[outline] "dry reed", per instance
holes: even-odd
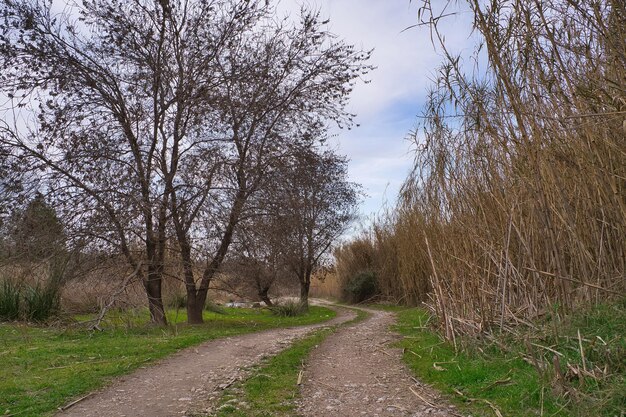
[[[374,268],[384,293],[409,303],[428,300],[449,339],[456,334],[480,334],[496,326],[502,328],[534,318],[556,307],[567,313],[582,304],[596,303],[625,293],[626,282],[626,3],[617,0],[600,2],[590,0],[502,1],[486,3],[468,0],[489,66],[487,71],[464,72],[462,61],[448,52],[428,1],[423,2],[422,17],[430,26],[446,57],[423,115],[423,133],[414,134],[418,149],[414,170],[405,183],[395,212],[376,224],[371,231],[336,253],[337,270],[351,273],[360,268]],[[358,261],[356,252],[369,253],[370,259]]]

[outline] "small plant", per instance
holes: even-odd
[[[211,312],[224,315],[226,314],[226,310],[221,306],[217,304],[210,302],[207,301],[204,308],[205,311]]]
[[[176,293],[175,293],[172,298],[168,303],[169,307],[177,309],[181,309],[186,307],[187,299],[187,298],[186,294]]]
[[[28,321],[39,322],[43,322],[56,315],[60,309],[60,295],[59,288],[53,285],[43,286],[37,284],[36,286],[28,288],[24,295],[24,316]]]
[[[305,305],[299,302],[288,301],[284,303],[268,307],[271,312],[275,315],[281,317],[293,317],[301,315],[305,313],[307,309]]]
[[[20,305],[20,290],[17,285],[8,280],[4,280],[0,289],[0,321],[11,321],[19,319]]]
[[[368,271],[363,271],[351,278],[346,284],[344,288],[344,298],[348,301],[357,303],[365,301],[375,296],[378,292],[376,276],[374,272]]]

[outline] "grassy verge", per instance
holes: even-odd
[[[296,342],[290,347],[258,366],[247,380],[226,390],[220,401],[216,417],[291,417],[295,415],[295,400],[299,395],[299,389],[297,382],[299,371],[311,351],[339,327],[335,327],[319,330],[307,337]],[[362,310],[354,309],[357,314],[356,318],[342,325],[354,324],[365,319],[369,315]]]
[[[49,415],[58,407],[77,397],[102,386],[114,377],[128,373],[141,366],[179,350],[211,339],[279,327],[310,324],[327,320],[335,316],[334,311],[321,307],[312,307],[306,315],[295,317],[277,317],[265,310],[241,309],[225,309],[225,314],[204,312],[205,324],[197,326],[185,326],[186,314],[182,311],[168,311],[171,326],[164,328],[145,325],[148,317],[146,311],[112,313],[102,332],[85,331],[77,327],[56,328],[17,324],[0,324],[0,415],[31,416]]]
[[[398,329],[405,337],[401,344],[405,349],[404,359],[419,378],[448,394],[453,401],[474,415],[496,416],[496,407],[504,416],[626,416],[626,302],[605,305],[572,316],[566,320],[558,320],[554,317],[518,335],[496,335],[490,342],[458,341],[463,347],[456,354],[453,347],[424,325],[430,317],[421,309],[410,309],[399,312]],[[559,371],[555,366],[554,356],[558,356]],[[580,354],[581,343],[584,354]]]

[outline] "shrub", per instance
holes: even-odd
[[[60,310],[60,294],[59,287],[52,285],[42,286],[38,284],[33,287],[28,288],[24,295],[24,316],[26,320],[37,322],[43,322],[58,314]]]
[[[288,301],[284,303],[275,305],[267,308],[276,316],[283,317],[293,317],[301,315],[306,313],[307,309],[305,305],[299,302]]]
[[[213,312],[213,313],[225,315],[227,311],[223,309],[220,305],[210,302],[207,301],[204,308],[205,311]]]
[[[186,294],[176,293],[172,296],[172,297],[168,303],[168,306],[175,309],[186,308],[187,298]]]
[[[378,294],[378,289],[376,276],[374,272],[370,271],[363,271],[352,277],[345,285],[344,290],[344,298],[346,301],[358,303],[370,299]]]
[[[20,305],[20,291],[18,286],[8,280],[4,280],[0,289],[0,321],[10,321],[19,319]]]

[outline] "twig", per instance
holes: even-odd
[[[453,388],[453,391],[458,395],[465,398],[469,399],[464,393],[459,390],[455,388]]]
[[[380,349],[375,349],[378,351],[382,352],[382,353],[387,355],[391,357],[392,357],[394,356],[384,350],[379,348]]]
[[[240,379],[237,377],[233,377],[230,381],[224,384],[218,385],[218,388],[221,390],[225,390],[231,386],[237,381]],[[218,390],[216,389],[213,391],[217,391]]]
[[[498,417],[503,417],[502,413],[500,411],[494,404],[489,401],[485,399],[482,400],[482,401],[489,405],[497,416]]]
[[[417,379],[416,378],[411,376],[410,378],[415,384],[419,386],[420,385],[422,385],[422,382]]]
[[[319,380],[311,380],[312,382],[316,382],[329,388],[333,390],[335,390],[339,392],[343,392],[344,391],[340,389],[332,386],[323,382]]]
[[[97,318],[93,320],[95,322],[91,327],[92,330],[101,330],[99,327],[107,312],[113,305],[115,303],[117,296],[121,294],[126,288],[129,284],[132,278],[134,278],[138,273],[142,266],[142,262],[139,262],[136,267],[134,271],[124,279],[122,284],[120,288],[116,292],[111,295],[107,304],[103,306]]]
[[[534,268],[524,267],[526,269],[547,276],[564,280],[572,282],[593,288],[600,290],[618,295],[622,295],[622,292],[616,291],[606,288],[590,283],[582,281],[567,277],[562,276],[552,273],[535,269]]]
[[[406,349],[406,351],[420,358],[422,358],[422,356],[415,352],[409,349]]]
[[[480,390],[479,391],[479,392],[483,392],[497,385],[501,385],[508,384],[510,383],[512,379],[508,376],[511,372],[510,370],[505,377],[505,378],[501,380],[497,380],[488,385]]]
[[[428,405],[434,408],[438,408],[435,405],[426,399],[418,393],[411,387],[409,387],[409,388],[413,394],[419,398],[422,401]]]
[[[303,370],[300,370],[298,376],[297,381],[297,385],[301,385],[303,376]]]
[[[531,342],[530,343],[531,345],[537,347],[547,350],[558,355],[562,357],[564,356],[563,354],[549,347],[538,344]]]
[[[577,331],[580,351],[582,361],[583,369],[586,373],[587,370],[585,357],[583,348],[581,334],[579,328]]]
[[[543,377],[543,369],[539,364],[538,360],[535,356],[530,343],[528,339],[527,338],[523,340],[529,353],[533,364],[537,370],[540,376]]]
[[[560,385],[564,386],[564,383],[565,379],[563,375],[561,370],[561,366],[559,358],[556,354],[553,357],[553,365],[557,381]]]
[[[466,396],[466,395],[457,389],[453,388],[453,392],[454,391],[460,396],[471,402],[477,402],[481,401],[487,404],[493,410],[497,417],[503,417],[503,416],[499,409],[491,402],[485,399],[477,399]]]
[[[58,407],[59,412],[60,411],[64,411],[72,407],[82,401],[95,394],[96,393],[92,392],[82,397],[77,399],[64,406]]]

